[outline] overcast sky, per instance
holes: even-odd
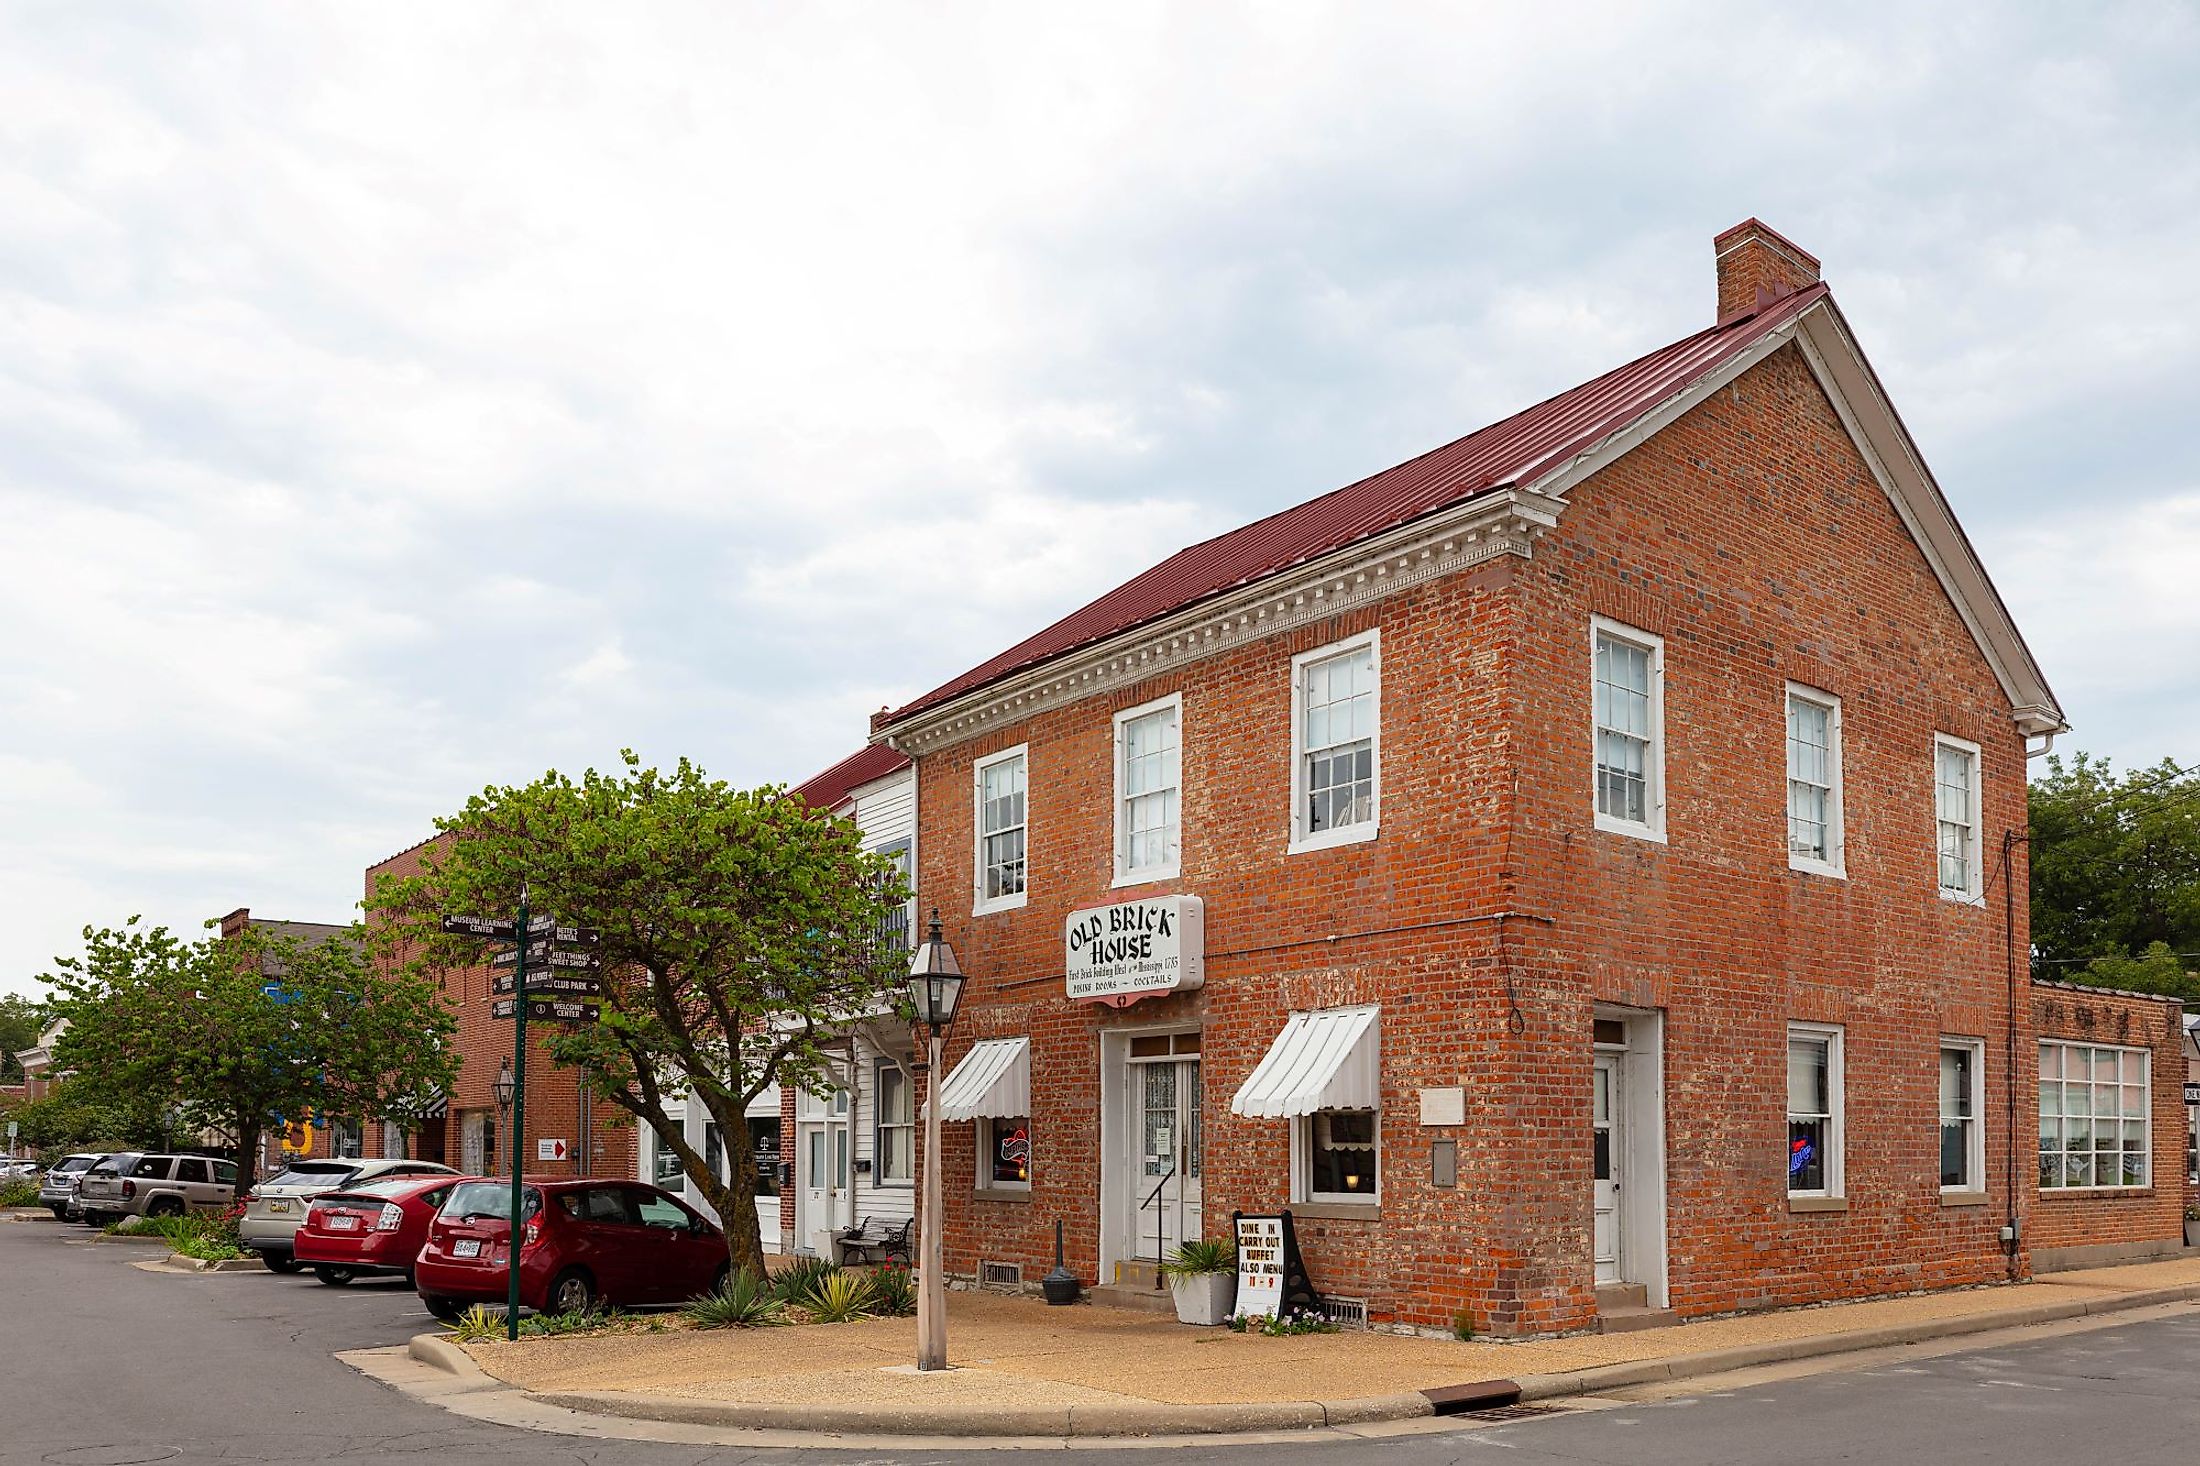
[[[1179,547],[1391,464],[1711,322],[1713,233],[1754,213],[1813,251],[2066,705],[2078,746],[2127,762],[2199,757],[2200,25],[2193,6],[1501,6],[1031,6],[12,4],[0,12],[0,989],[26,988],[82,926],[140,913],[182,928],[238,906],[289,919],[346,920],[368,864],[410,844],[481,785],[611,762],[623,744],[745,782],[798,781],[859,745],[869,711],[930,688]]]

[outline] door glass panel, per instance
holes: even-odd
[[[811,1129],[808,1134],[808,1148],[809,1152],[807,1184],[814,1189],[822,1189],[826,1183],[825,1136],[821,1129]]]
[[[1144,1174],[1152,1179],[1167,1175],[1176,1166],[1175,1141],[1177,1122],[1177,1072],[1173,1064],[1151,1064],[1143,1066],[1144,1094],[1142,1140]]]
[[[834,1184],[845,1189],[851,1185],[851,1166],[850,1133],[846,1126],[837,1126],[833,1128]]]
[[[1200,1081],[1201,1067],[1197,1060],[1182,1065],[1183,1084],[1185,1093],[1185,1118],[1183,1140],[1183,1176],[1195,1181],[1201,1176],[1202,1158],[1202,1089]]]
[[[1592,1111],[1594,1155],[1593,1160],[1593,1177],[1598,1181],[1612,1180],[1611,1131],[1611,1071],[1599,1066],[1593,1072]]]

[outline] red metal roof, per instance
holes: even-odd
[[[882,744],[866,746],[794,788],[793,793],[814,807],[830,810],[843,802],[854,789],[908,767],[911,761],[907,755]]]
[[[1066,653],[1498,488],[1528,483],[1622,429],[1829,295],[1826,285],[1817,284],[1662,348],[1476,432],[1356,483],[1181,551],[1034,635],[873,723],[879,729]]]

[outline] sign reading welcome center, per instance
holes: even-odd
[[[1065,923],[1066,994],[1071,999],[1125,1006],[1141,998],[1200,988],[1204,979],[1203,905],[1199,897],[1175,895],[1130,901],[1071,913]]]

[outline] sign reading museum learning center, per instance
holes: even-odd
[[[1178,895],[1135,900],[1071,913],[1065,924],[1066,995],[1073,1000],[1101,1002],[1121,1007],[1146,997],[1199,988],[1204,980],[1203,906],[1199,897]]]

